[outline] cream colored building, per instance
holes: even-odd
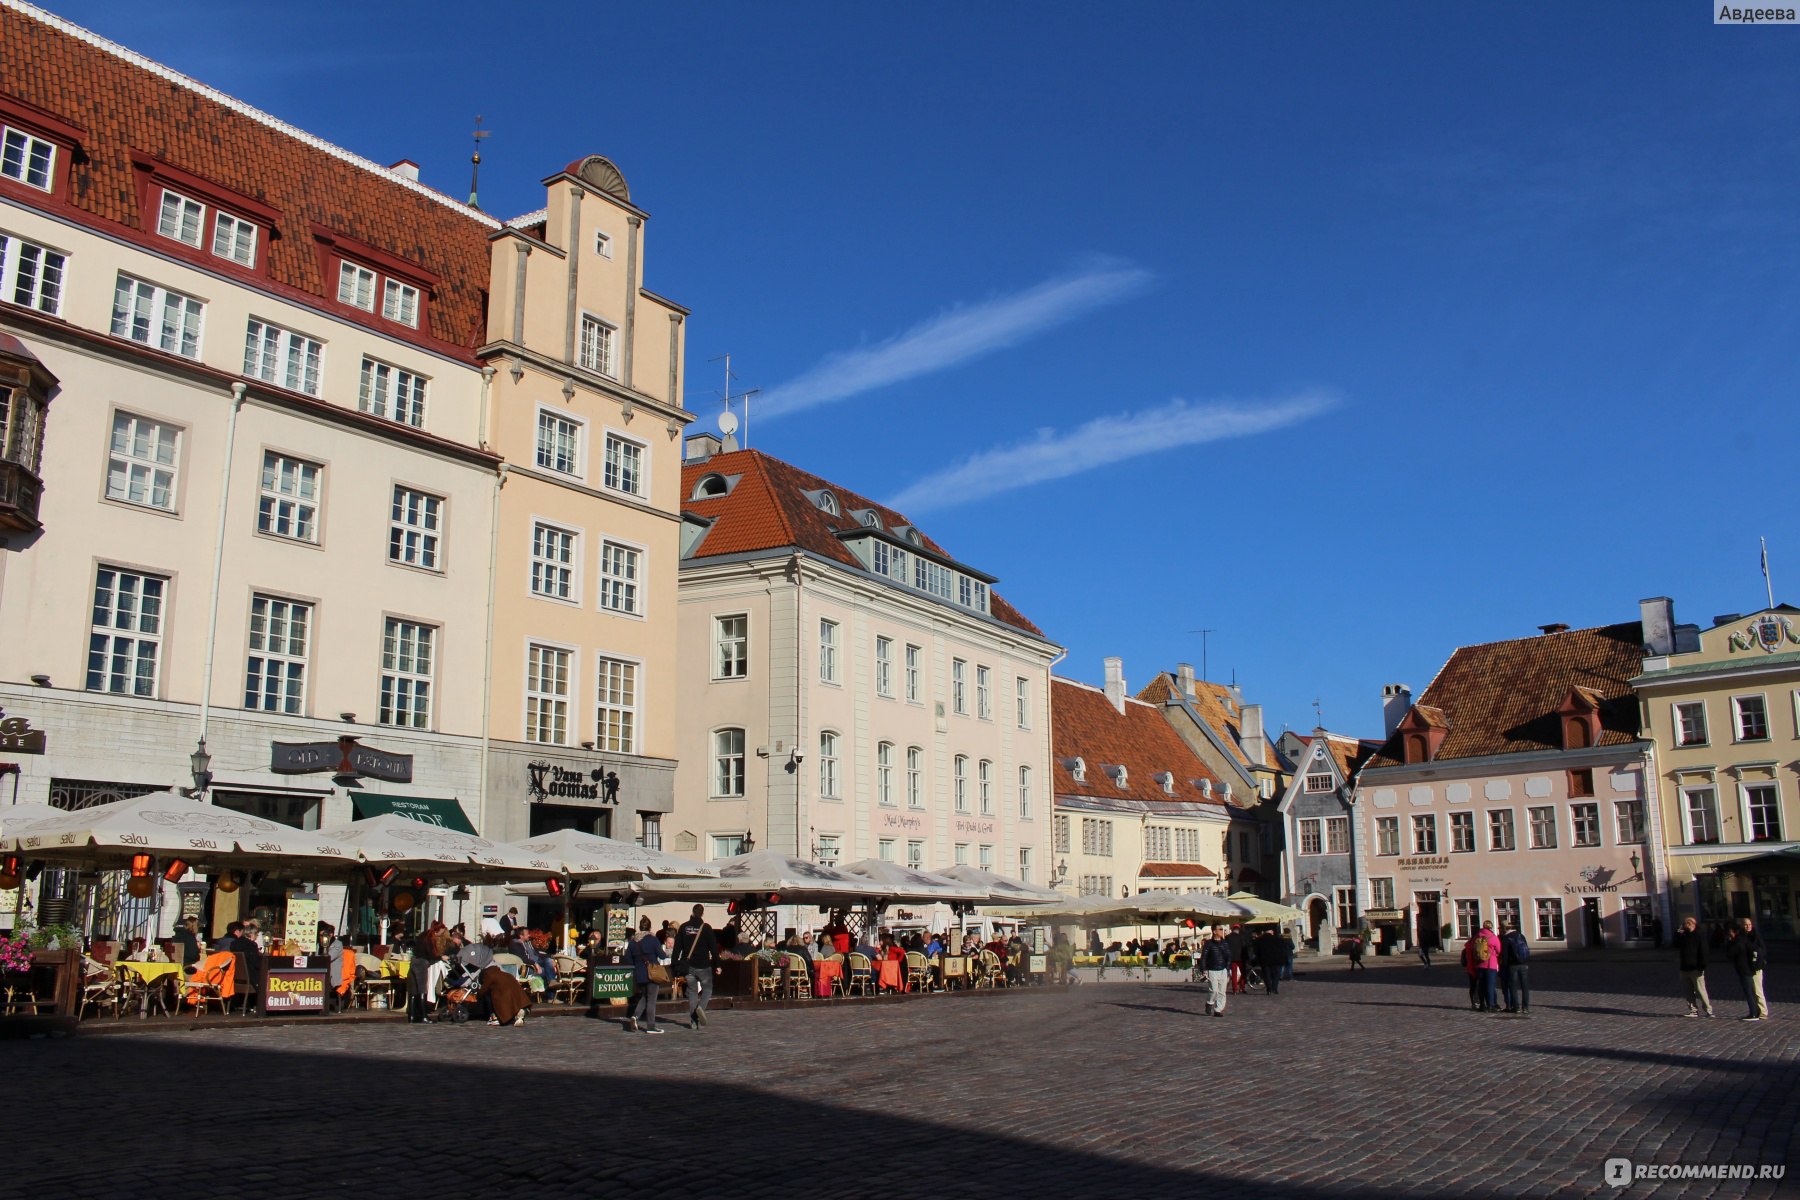
[[[658,845],[674,794],[677,707],[675,598],[680,541],[681,433],[690,416],[679,405],[685,310],[643,288],[645,217],[613,163],[592,155],[545,179],[546,208],[509,222],[493,234],[487,342],[480,354],[492,376],[487,437],[507,463],[499,497],[491,676],[488,833],[510,841],[562,827]]]
[[[474,345],[495,220],[418,185],[414,168],[370,163],[40,11],[9,3],[0,12],[8,68],[0,85],[0,275],[0,326],[10,373],[6,532],[0,551],[0,706],[46,733],[43,754],[18,754],[18,797],[70,807],[193,783],[190,756],[202,741],[211,758],[211,802],[311,827],[401,798],[482,824],[483,689],[498,457],[482,446],[483,382]],[[332,741],[343,735],[413,758],[411,783],[334,785],[328,776],[272,772],[271,741]],[[213,911],[217,922],[265,899],[248,889]]]
[[[710,861],[740,852],[745,841],[830,865],[880,857],[935,871],[962,862],[1042,885],[1048,880],[1051,815],[1049,666],[1059,649],[993,589],[994,578],[951,557],[898,513],[758,451],[721,452],[716,438],[692,437],[682,483],[687,523],[679,586],[680,769],[667,849]],[[817,912],[789,913],[785,924],[815,925]]]
[[[1672,601],[1660,597],[1642,601],[1645,659],[1632,685],[1638,691],[1643,727],[1655,744],[1657,798],[1664,835],[1667,879],[1675,921],[1691,914],[1710,924],[1731,917],[1755,917],[1765,936],[1793,937],[1800,884],[1800,610],[1784,605],[1749,614],[1717,617],[1708,629],[1675,624]]]

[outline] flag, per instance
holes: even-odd
[[[1761,570],[1767,582],[1769,576],[1769,569],[1766,545],[1766,538],[1760,539],[1761,543]]]

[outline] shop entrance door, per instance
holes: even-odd
[[[1582,907],[1583,920],[1582,924],[1585,948],[1604,949],[1604,934],[1601,918],[1599,897],[1590,896],[1583,898]]]
[[[1416,901],[1417,912],[1415,945],[1429,946],[1433,948],[1440,948],[1440,925],[1438,904],[1435,895],[1429,899],[1420,899]]]

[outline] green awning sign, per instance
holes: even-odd
[[[455,798],[428,798],[390,795],[359,791],[350,791],[357,819],[371,818],[390,812],[425,824],[437,826],[472,835],[477,832]]]

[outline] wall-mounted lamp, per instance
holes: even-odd
[[[356,713],[352,712],[341,712],[339,715],[344,722],[354,724],[356,721]]]
[[[197,797],[203,794],[212,782],[213,776],[210,770],[211,756],[207,751],[204,736],[198,740],[196,750],[190,755],[190,767]]]
[[[40,687],[51,687],[51,678],[48,674],[38,674],[33,674],[29,677],[32,683]]]

